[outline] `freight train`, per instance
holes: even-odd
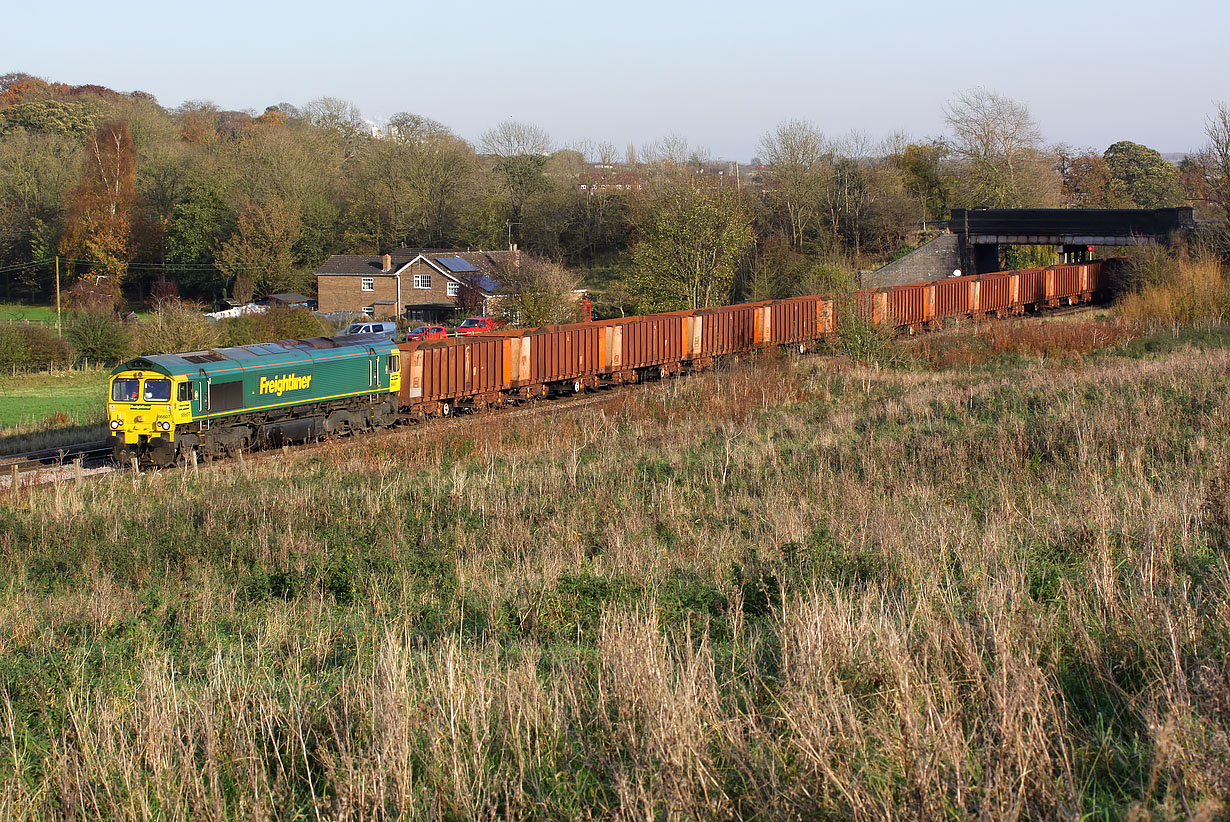
[[[398,422],[491,408],[561,393],[571,393],[706,369],[720,359],[778,345],[804,354],[837,332],[845,307],[864,322],[912,330],[934,328],[952,319],[1000,317],[1095,300],[1109,288],[1104,263],[1094,262],[986,274],[858,291],[843,299],[820,295],[536,328],[508,330],[436,341],[394,344],[386,337],[371,334],[297,340],[136,358],[116,367],[109,382],[108,416],[115,459],[165,466],[197,454],[208,459],[245,449],[389,426]]]

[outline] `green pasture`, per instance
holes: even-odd
[[[95,423],[102,419],[108,371],[99,369],[75,369],[61,371],[0,375],[0,428],[35,425],[45,422],[49,425],[71,423],[85,425]],[[57,419],[56,414],[62,414],[68,419]]]

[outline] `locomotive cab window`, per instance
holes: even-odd
[[[139,380],[132,378],[123,378],[114,380],[112,391],[112,400],[120,402],[136,402],[139,398]]]
[[[191,384],[187,382],[182,382],[178,384],[177,397],[178,401],[183,402],[189,401],[191,398]]]
[[[171,381],[168,379],[146,379],[144,382],[144,400],[155,402],[166,402],[170,401],[171,393]]]
[[[400,356],[397,354],[390,354],[388,360],[388,371],[390,374],[400,372]]]

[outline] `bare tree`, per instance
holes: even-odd
[[[1199,152],[1198,159],[1203,168],[1208,199],[1217,204],[1230,220],[1230,109],[1222,102],[1215,114],[1208,119],[1205,130],[1208,141],[1203,149]]]
[[[546,155],[550,153],[551,143],[549,134],[537,125],[508,120],[495,127],[484,132],[481,136],[481,146],[485,152],[504,158],[514,157],[520,155]]]
[[[578,276],[562,265],[535,257],[526,257],[517,265],[504,266],[500,274],[501,286],[498,310],[513,324],[530,327],[577,322],[579,309],[578,294],[574,293],[578,286]]]
[[[305,112],[308,121],[312,126],[334,135],[351,147],[365,132],[365,124],[360,111],[354,104],[336,97],[322,97],[313,100],[306,105]]]
[[[759,143],[759,152],[767,167],[768,200],[784,215],[790,244],[793,249],[800,250],[815,239],[812,235],[818,226],[825,188],[833,173],[832,153],[828,142],[815,125],[806,120],[787,120],[779,124],[775,130],[765,135]]]
[[[953,135],[952,151],[961,164],[960,179],[965,201],[972,206],[1017,207],[1045,205],[1054,200],[1057,189],[1054,172],[1042,149],[1042,135],[1027,106],[983,88],[962,91],[944,107],[945,119]]]
[[[420,115],[408,112],[398,112],[390,117],[388,123],[389,136],[396,141],[404,143],[412,143],[443,138],[450,138],[455,137],[448,127],[433,119]]]

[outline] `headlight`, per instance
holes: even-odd
[[[110,425],[111,429],[115,430],[120,428],[122,424],[120,420],[111,420]]]
[[[171,427],[171,423],[164,421],[158,423],[159,428],[164,431],[169,431]]]

